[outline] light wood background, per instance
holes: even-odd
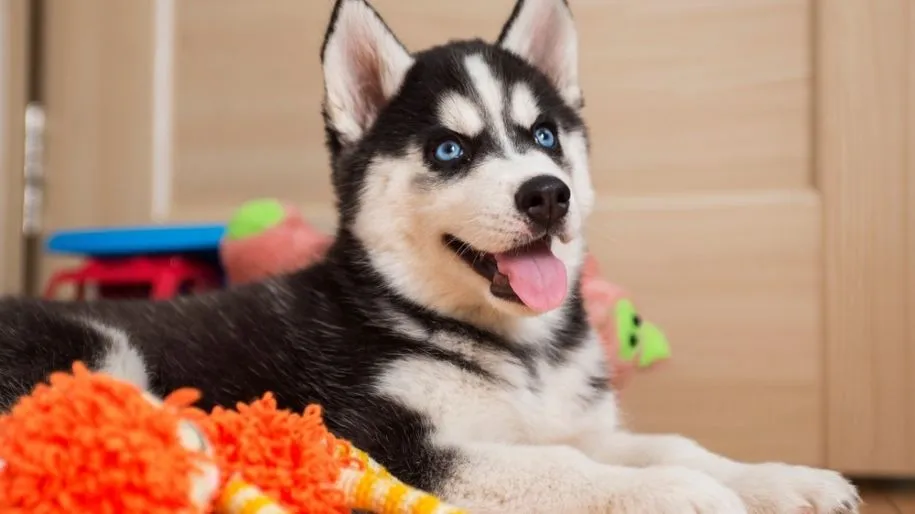
[[[828,446],[832,463],[845,469],[868,474],[908,474],[915,465],[915,259],[915,93],[915,4],[906,0],[891,0],[883,2],[822,2],[819,31],[821,89],[818,106],[821,116],[818,131],[820,182],[825,196],[826,316],[828,330],[827,363]]]
[[[18,291],[21,285],[21,248],[19,235],[21,224],[21,180],[24,137],[23,124],[26,96],[26,31],[24,25],[26,17],[26,0],[8,0],[0,3],[0,21],[3,25],[0,42],[0,96],[0,128],[0,205],[0,293]]]
[[[639,378],[624,396],[632,426],[647,431],[679,431],[736,458],[829,465],[864,474],[915,475],[915,271],[915,184],[915,127],[915,5],[903,0],[571,0],[581,34],[582,74],[593,146],[592,166],[600,204],[589,228],[591,245],[611,277],[632,289],[644,313],[667,329],[676,355],[667,367]],[[332,1],[162,0],[48,0],[49,228],[132,222],[224,219],[238,203],[257,196],[276,196],[297,202],[318,225],[331,228],[333,217],[319,109],[322,87],[317,52]],[[511,8],[511,0],[465,0],[457,10],[442,0],[406,4],[399,0],[376,0],[377,7],[410,48],[420,48],[453,37],[494,37]],[[153,127],[164,119],[169,130],[166,144],[158,146]]]

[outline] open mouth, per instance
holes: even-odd
[[[479,250],[452,235],[445,235],[442,242],[479,275],[490,282],[490,292],[496,297],[506,301],[522,304],[537,312],[544,312],[560,307],[568,291],[568,280],[565,266],[560,259],[553,254],[551,249],[552,237],[546,236],[504,252],[492,253]]]

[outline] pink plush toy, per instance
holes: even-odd
[[[670,349],[668,341],[662,331],[655,325],[642,319],[636,310],[625,289],[602,278],[597,260],[589,253],[582,268],[581,292],[589,320],[601,339],[609,358],[611,382],[615,388],[620,389],[630,380],[636,370],[650,368],[670,357]]]
[[[333,241],[331,237],[318,231],[305,221],[299,210],[274,200],[265,199],[248,202],[238,209],[228,225],[220,249],[222,263],[230,283],[236,284],[257,281],[272,275],[287,273],[304,267],[320,259]]]
[[[317,230],[307,223],[296,208],[271,199],[247,202],[235,214],[229,223],[220,249],[222,262],[230,283],[252,282],[305,267],[321,258],[333,241],[332,237]],[[618,390],[622,389],[638,369],[647,369],[670,356],[669,344],[663,334],[657,327],[640,318],[626,291],[602,278],[596,259],[588,254],[582,271],[581,290],[589,321],[596,329],[607,351],[612,385]]]

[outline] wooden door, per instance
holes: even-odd
[[[822,297],[821,210],[812,167],[811,122],[812,91],[811,2],[799,0],[776,1],[580,2],[576,10],[582,33],[582,71],[594,141],[592,167],[601,200],[591,227],[591,243],[611,277],[631,288],[645,313],[667,329],[676,355],[668,367],[638,381],[623,397],[636,428],[651,431],[677,431],[693,436],[715,450],[744,459],[821,463],[824,459],[821,301]]]
[[[27,34],[25,29],[27,16],[27,4],[25,0],[12,0],[0,3],[0,295],[19,292],[22,284],[21,269],[21,209],[22,187],[21,178],[23,162],[23,123],[26,98],[26,48]]]
[[[822,127],[823,116],[843,109],[849,99],[822,94],[855,79],[856,67],[830,72],[829,62],[846,62],[848,51],[880,53],[883,43],[853,50],[841,34],[857,0],[778,0],[571,0],[581,34],[582,74],[593,146],[592,168],[600,202],[589,227],[591,245],[611,278],[631,288],[642,310],[668,331],[676,354],[664,369],[640,377],[623,396],[632,426],[641,430],[682,432],[736,458],[836,465],[852,470],[915,472],[915,459],[867,461],[866,447],[890,453],[911,443],[901,432],[915,410],[914,396],[902,394],[915,353],[905,349],[912,337],[900,313],[915,278],[897,279],[891,301],[884,298],[884,271],[903,269],[905,237],[869,255],[868,281],[857,280],[861,262],[849,240],[835,237],[848,227],[899,230],[880,222],[903,211],[884,204],[866,222],[849,225],[844,201],[859,179],[874,187],[865,191],[873,202],[886,189],[901,197],[902,157],[886,157],[892,185],[865,178],[864,161],[842,153],[858,129],[845,118],[838,136]],[[318,51],[332,1],[162,0],[80,0],[49,0],[50,224],[60,226],[146,221],[223,220],[237,204],[254,197],[273,196],[295,201],[318,225],[330,229],[334,221],[319,109],[322,90]],[[375,0],[375,4],[408,47],[419,48],[455,37],[495,37],[514,0],[465,0],[457,10],[448,1]],[[894,340],[881,356],[894,359],[891,382],[876,381],[855,397],[847,391],[861,375],[841,333],[854,333],[879,321],[881,335]],[[897,45],[903,32],[883,32],[883,22],[898,28],[906,0],[887,0],[897,9],[875,8],[868,30],[855,35]],[[892,320],[852,318],[838,296],[852,291],[868,306],[891,302]],[[865,422],[868,445],[846,454],[836,446],[862,444],[854,427],[875,397],[882,403],[877,418]],[[855,114],[897,89],[872,83]],[[894,134],[905,134],[887,103],[883,108]],[[821,62],[820,53],[838,49],[832,61]],[[889,442],[875,436],[891,429]],[[868,146],[863,155],[874,155],[879,147]]]
[[[892,476],[915,476],[915,3],[908,0],[869,2],[821,2],[818,31],[820,90],[817,131],[819,180],[825,200],[825,255],[827,344],[826,351],[829,464],[858,474]]]

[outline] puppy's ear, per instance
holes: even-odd
[[[413,63],[411,55],[397,39],[374,9],[364,0],[338,0],[335,4],[322,49],[322,59],[325,87],[324,113],[328,129],[336,133],[342,146],[355,142],[373,123],[381,110],[390,100],[400,87],[406,73]]]
[[[582,106],[582,96],[579,83],[578,70],[577,33],[570,8],[565,0],[518,0],[510,17],[499,36],[498,43],[501,47],[518,55],[545,74],[559,91],[566,102],[577,109]]]

